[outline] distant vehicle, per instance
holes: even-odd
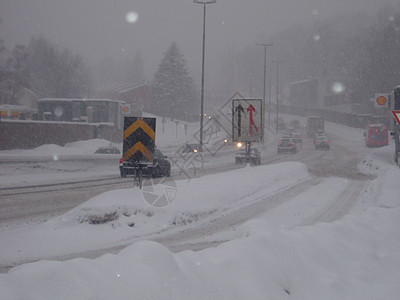
[[[153,163],[145,168],[142,169],[142,175],[150,177],[169,177],[171,174],[171,165],[169,161],[165,155],[163,155],[161,151],[157,149],[154,149],[154,156]],[[135,174],[135,167],[134,163],[126,161],[121,159],[119,164],[120,174],[122,178]]]
[[[325,133],[321,131],[320,131],[316,133],[315,134],[313,140],[314,144],[315,144],[317,139],[324,137],[327,137]]]
[[[116,147],[112,146],[104,146],[106,147],[101,147],[96,150],[95,153],[96,154],[120,154],[120,150]]]
[[[323,117],[319,116],[309,116],[307,119],[306,129],[308,138],[309,137],[313,137],[317,132],[324,132],[325,130],[325,123]]]
[[[292,134],[292,138],[293,142],[297,144],[302,143],[302,138],[300,134],[300,133],[295,132]]]
[[[277,149],[278,154],[283,153],[288,153],[286,152],[292,153],[296,153],[297,151],[297,146],[296,144],[290,136],[286,136],[282,137],[278,144]]]
[[[287,128],[287,127],[282,117],[278,117],[278,119],[275,118],[274,121],[276,127],[276,123],[278,122],[278,129],[281,130],[286,130]]]
[[[192,152],[196,153],[200,151],[200,144],[186,144],[184,147],[182,152],[184,153],[188,153]]]
[[[383,124],[368,124],[365,129],[364,135],[365,139],[365,144],[369,147],[373,147],[373,146],[377,147],[384,146],[388,145],[389,139],[388,132],[388,128]]]
[[[260,165],[261,163],[261,157],[260,153],[257,148],[252,147],[250,153],[250,157],[247,157],[246,150],[244,149],[242,149],[236,152],[235,156],[235,160],[236,164],[241,164],[250,163],[254,165]]]
[[[293,120],[291,121],[290,122],[290,127],[292,127],[296,129],[299,129],[301,127],[300,122],[299,120]]]
[[[320,149],[330,149],[330,142],[329,138],[325,135],[317,135],[314,140],[315,149],[317,150]]]

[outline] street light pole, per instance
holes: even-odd
[[[268,46],[273,46],[273,43],[268,43],[270,44],[264,43],[256,43],[256,45],[263,46],[264,48],[264,72],[263,91],[263,129],[262,138],[263,144],[265,141],[265,109],[266,105],[265,101],[266,83],[266,58],[267,50],[266,50]],[[268,125],[269,123],[269,116],[268,118]],[[269,115],[270,113],[270,107],[269,109]]]
[[[203,149],[203,129],[204,107],[204,92],[205,72],[204,73],[205,65],[205,34],[206,12],[206,4],[209,4],[216,3],[216,0],[194,0],[194,3],[201,4],[203,5],[203,30],[202,51],[202,66],[201,87],[201,102],[200,123],[200,145],[199,149],[202,153]]]
[[[276,134],[278,134],[279,118],[278,120],[279,103],[279,65],[280,61],[276,61],[276,78],[277,82],[276,95]]]

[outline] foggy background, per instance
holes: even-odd
[[[140,54],[144,64],[145,79],[150,82],[161,59],[172,42],[177,42],[180,50],[187,61],[189,71],[197,88],[200,88],[202,46],[203,6],[190,0],[165,0],[161,1],[147,0],[135,1],[121,0],[117,1],[105,0],[2,0],[0,4],[0,38],[4,40],[4,45],[11,51],[16,44],[28,44],[32,36],[42,35],[58,46],[68,48],[85,59],[94,73],[102,73],[96,68],[105,59],[112,59],[121,64],[132,62],[136,54]],[[263,68],[263,48],[254,44],[269,42],[274,35],[283,31],[291,25],[311,24],[316,21],[357,12],[372,14],[386,3],[396,3],[392,0],[248,0],[217,0],[217,3],[207,5],[206,36],[206,90],[212,91],[218,89],[221,75],[221,64],[226,56],[239,54],[246,49],[252,49],[258,70],[254,70],[257,76],[262,76]],[[137,13],[138,18],[135,23],[127,23],[126,14],[133,11]],[[247,91],[256,94],[251,96],[261,96],[262,88],[258,87],[256,91]],[[268,59],[278,54],[269,52]],[[100,79],[96,83],[104,84]]]

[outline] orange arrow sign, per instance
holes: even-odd
[[[400,111],[392,111],[393,114],[398,124],[400,125]]]

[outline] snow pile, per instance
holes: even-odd
[[[206,250],[196,252],[188,251],[174,254],[158,243],[146,241],[133,244],[116,255],[108,254],[94,260],[78,258],[64,262],[43,261],[24,265],[14,268],[6,275],[0,275],[0,288],[2,292],[2,299],[32,299],[36,298],[53,299],[267,299],[398,299],[398,279],[400,275],[400,230],[399,208],[391,210],[380,208],[376,208],[369,211],[359,219],[349,217],[339,222],[295,229],[290,231],[271,228],[267,222],[259,219],[248,222],[240,228],[237,239]]]
[[[93,154],[99,147],[113,146],[119,148],[122,152],[122,144],[114,143],[104,139],[90,139],[92,140],[87,140],[68,143],[63,147],[58,145],[53,144],[49,144],[43,145],[33,149],[26,149],[4,150],[0,151],[2,159],[13,158],[19,159],[36,158],[51,156],[58,156],[67,155],[69,156],[87,154]]]
[[[248,167],[221,174],[207,176],[174,182],[165,181],[164,184],[154,185],[154,192],[158,196],[162,196],[163,188],[170,188],[176,185],[176,195],[169,205],[164,207],[153,207],[143,198],[147,195],[139,189],[122,189],[105,192],[89,200],[62,216],[53,219],[43,224],[36,225],[29,228],[17,228],[2,231],[1,257],[0,261],[2,266],[50,256],[67,254],[112,247],[121,244],[126,245],[135,238],[152,234],[156,235],[166,231],[171,232],[193,228],[202,224],[215,221],[250,205],[254,205],[264,200],[275,193],[289,188],[293,185],[303,181],[309,177],[306,167],[300,163],[284,163],[268,166]],[[246,178],[245,185],[242,178]]]
[[[364,206],[364,211],[359,214],[348,215],[332,223],[319,223],[312,226],[293,226],[289,229],[276,226],[279,217],[287,219],[303,210],[304,206],[313,207],[318,199],[308,190],[291,201],[292,212],[284,212],[290,203],[282,204],[259,218],[247,222],[238,228],[233,239],[216,247],[198,251],[185,251],[175,254],[156,242],[144,241],[131,244],[117,254],[106,254],[94,260],[79,258],[62,262],[44,261],[21,265],[0,276],[0,287],[3,299],[25,298],[72,299],[258,299],[397,299],[400,274],[400,221],[399,197],[400,187],[395,183],[400,173],[398,168],[389,163],[390,149],[380,149],[373,152],[364,165],[378,177],[370,182],[374,188],[368,187],[360,202],[371,196],[376,200]],[[308,177],[303,165],[296,163],[285,163],[276,165],[242,169],[223,174],[199,178],[183,185],[177,181],[177,197],[169,206],[162,208],[150,207],[143,199],[133,198],[134,190],[123,190],[111,191],[94,198],[64,216],[39,226],[27,232],[10,232],[14,237],[2,234],[2,257],[10,256],[15,258],[32,248],[40,248],[37,253],[46,253],[46,248],[62,253],[62,248],[74,247],[74,243],[82,248],[97,246],[96,237],[101,230],[103,239],[112,244],[119,239],[128,239],[133,236],[132,231],[137,230],[141,233],[160,230],[165,226],[171,226],[171,217],[191,213],[228,209],[234,210],[257,201],[258,197],[265,197]],[[128,227],[129,214],[104,224],[96,225],[76,222],[77,218],[98,209],[105,213],[114,211],[116,203],[127,210],[134,209],[147,213],[148,224],[139,218],[133,227]],[[320,201],[330,201],[330,195],[335,193],[341,179],[330,178],[317,185],[314,192],[321,194]],[[254,173],[254,181],[245,194],[238,186],[243,177]],[[187,230],[191,227],[183,224],[178,228]],[[9,242],[14,244],[7,249]]]

